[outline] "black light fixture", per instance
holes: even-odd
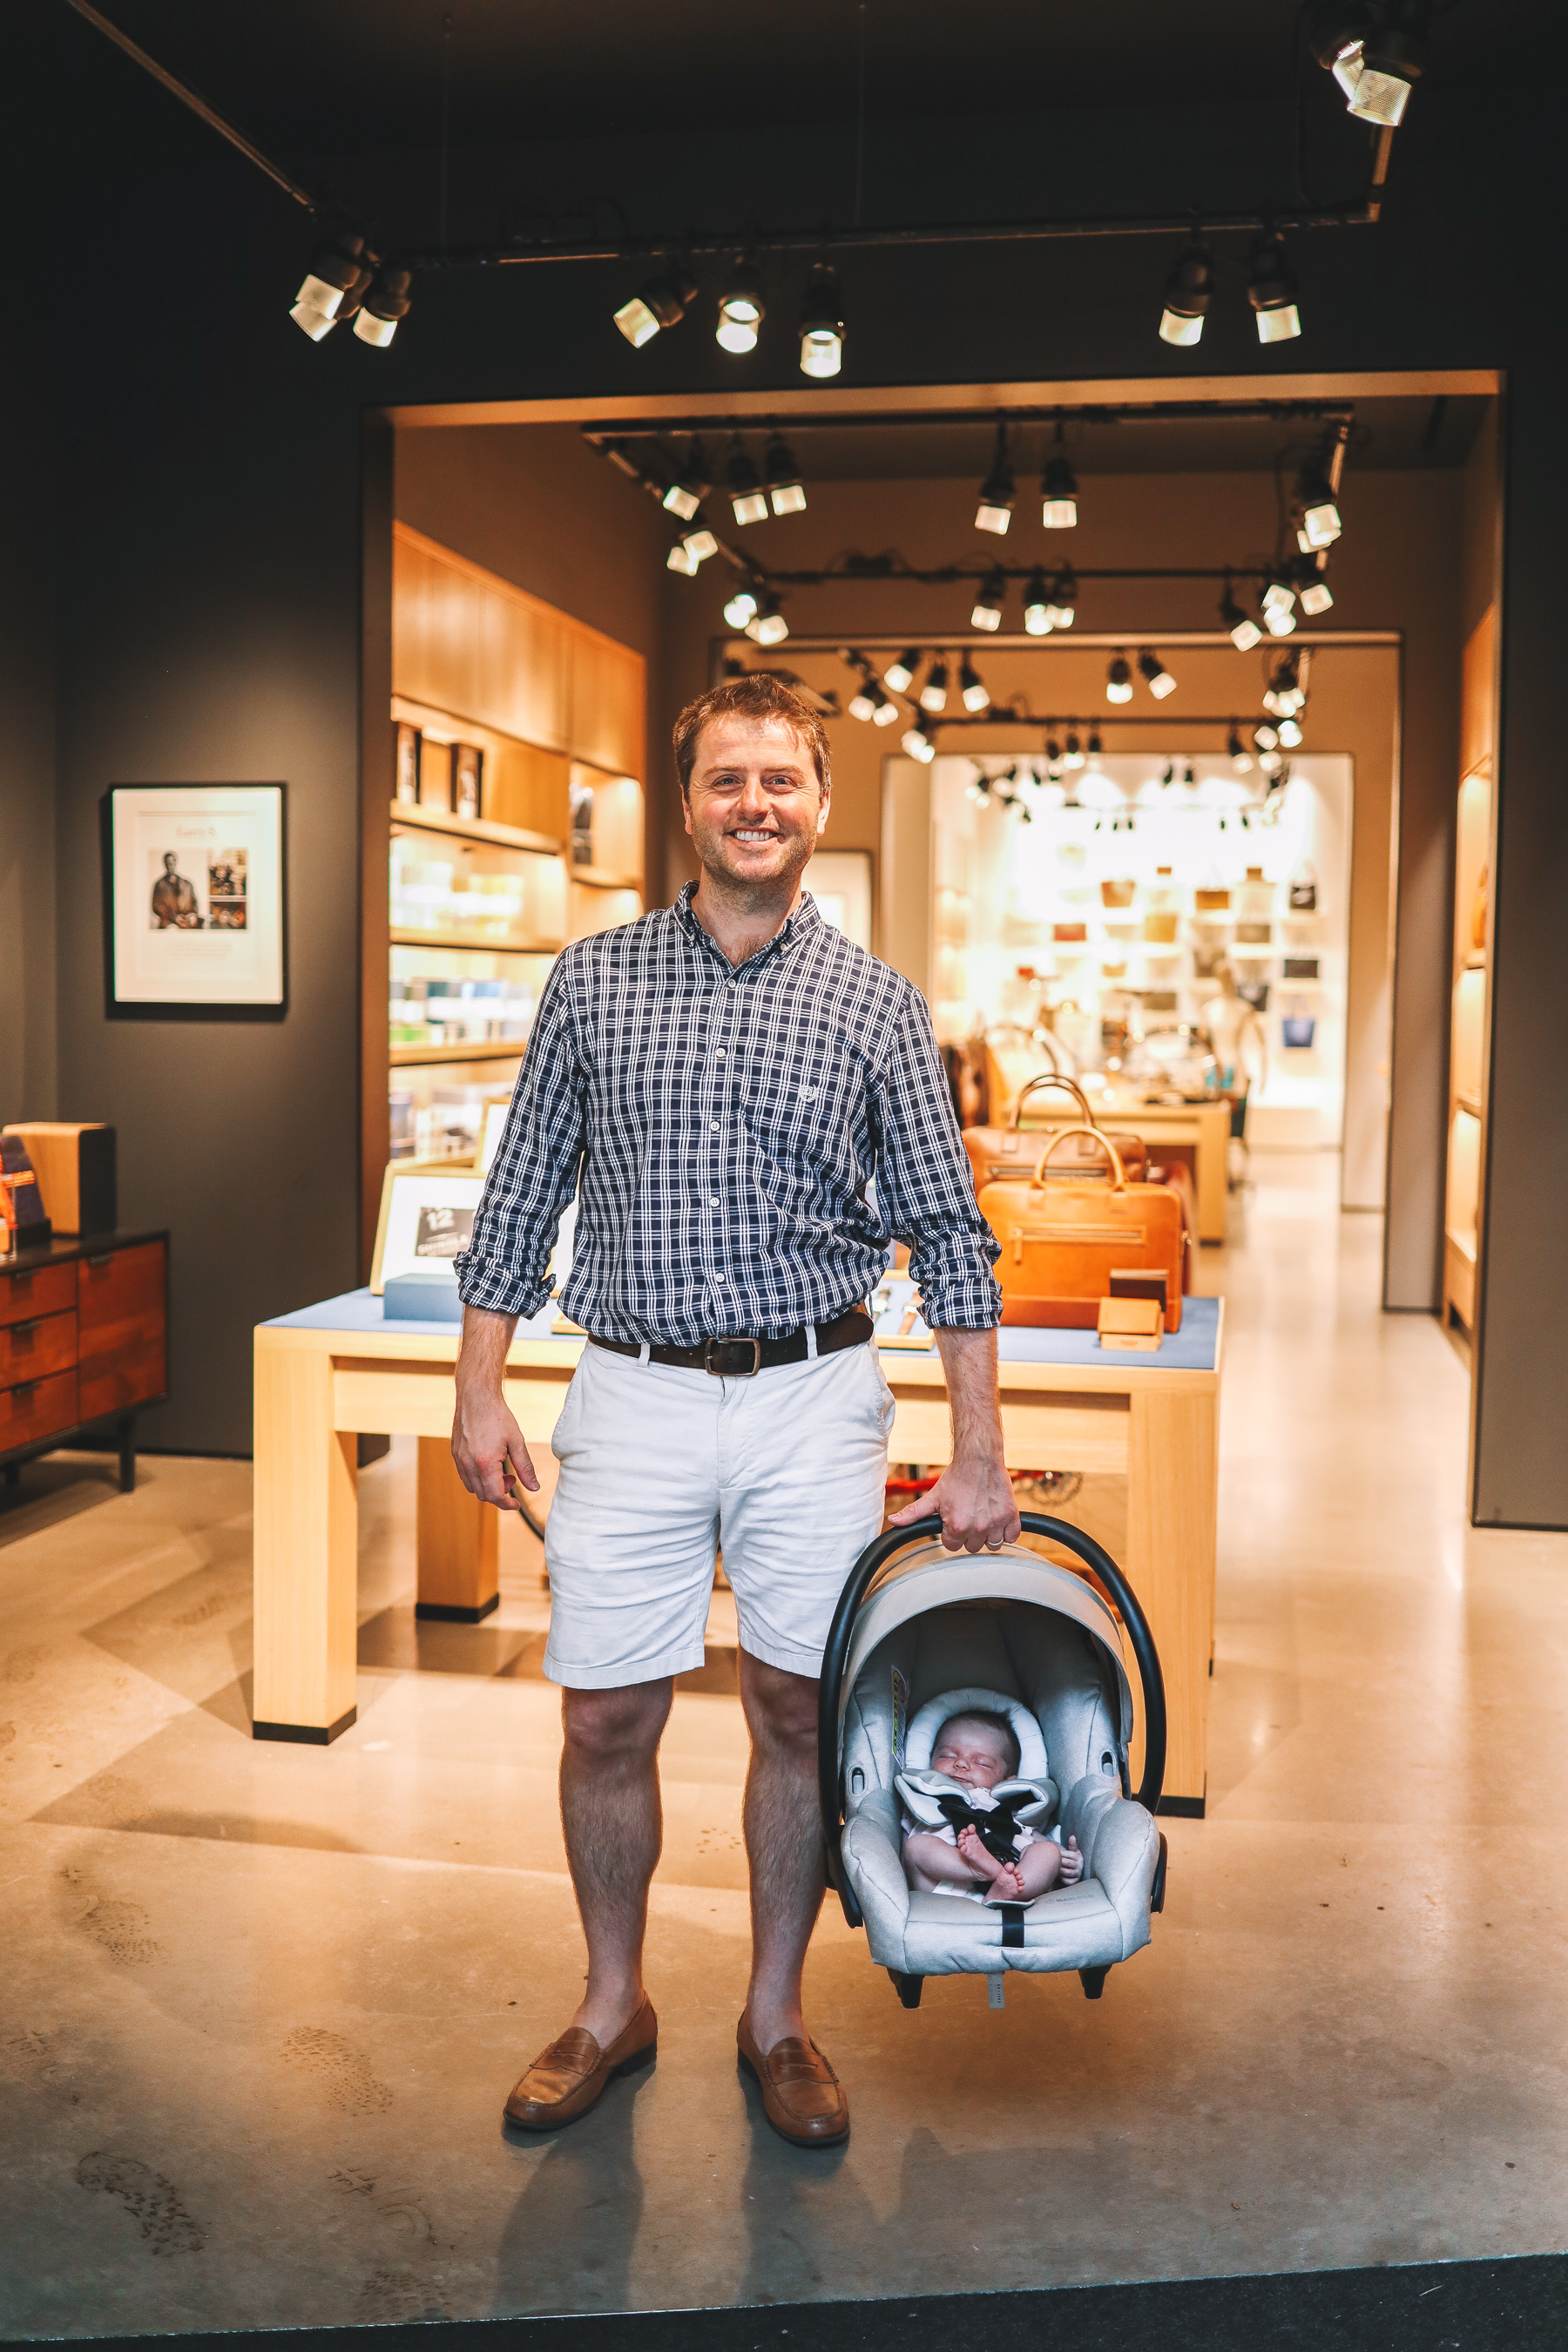
[[[1016,495],[1016,483],[1008,457],[1005,421],[998,420],[992,470],[979,490],[974,528],[1005,536],[1010,528]]]
[[[759,595],[751,585],[743,585],[735,591],[723,606],[723,617],[731,628],[745,631],[759,611]]]
[[[900,715],[898,706],[882,689],[879,684],[872,679],[868,688],[875,703],[871,722],[878,727],[885,727],[896,722]]]
[[[1192,347],[1200,341],[1214,290],[1211,253],[1208,245],[1195,231],[1182,253],[1164,288],[1163,307],[1158,331],[1161,339],[1174,347]]]
[[[1246,653],[1260,643],[1264,633],[1260,625],[1238,605],[1234,597],[1231,581],[1227,574],[1224,593],[1219,609],[1221,620],[1237,649]]]
[[[921,659],[919,649],[909,648],[887,667],[883,673],[884,683],[896,693],[905,694],[912,685]]]
[[[700,509],[687,530],[670,549],[667,560],[668,568],[688,576],[694,576],[702,563],[717,551],[718,541]]]
[[[800,372],[813,378],[825,379],[838,375],[842,366],[845,330],[842,298],[837,272],[826,264],[815,265],[799,316]]]
[[[1279,571],[1270,574],[1264,589],[1261,601],[1266,627],[1271,635],[1278,637],[1292,634],[1297,625],[1295,588],[1286,572]]]
[[[795,458],[781,433],[774,431],[770,436],[764,450],[763,468],[773,514],[779,517],[804,510],[807,503],[805,491]]]
[[[965,710],[973,714],[983,712],[990,707],[992,697],[967,654],[962,663],[959,680],[962,702]]]
[[[746,634],[762,646],[770,646],[784,640],[789,633],[776,593],[767,590],[761,596],[758,612],[747,627]]]
[[[1249,259],[1248,299],[1255,312],[1258,341],[1266,344],[1298,338],[1301,333],[1298,280],[1289,264],[1281,237],[1273,229],[1265,229],[1254,243]]]
[[[1236,725],[1233,721],[1228,731],[1227,752],[1233,771],[1240,776],[1251,772],[1254,764],[1251,755],[1247,750]]]
[[[1112,658],[1108,667],[1106,690],[1106,699],[1112,704],[1123,704],[1132,701],[1133,688],[1131,667],[1125,656],[1119,655]]]
[[[1005,574],[998,566],[988,574],[977,593],[971,613],[971,626],[992,634],[1000,627],[1005,593]]]
[[[675,478],[664,493],[661,503],[667,510],[688,521],[695,516],[710,486],[707,478],[705,457],[700,437],[694,436]]]
[[[1332,607],[1334,599],[1325,576],[1326,555],[1321,551],[1313,555],[1300,555],[1289,567],[1290,583],[1296,589],[1301,612],[1313,618]]]
[[[1148,684],[1151,694],[1156,700],[1163,700],[1175,690],[1177,681],[1165,667],[1160,656],[1151,649],[1146,649],[1138,656],[1138,669]]]
[[[1294,715],[1282,719],[1279,729],[1279,740],[1281,746],[1291,749],[1299,748],[1303,740],[1303,732],[1299,720]]]
[[[377,262],[353,326],[355,337],[375,347],[384,348],[393,341],[398,323],[410,309],[411,272],[384,262]]]
[[[635,349],[640,349],[661,331],[678,325],[700,291],[696,281],[685,269],[674,269],[647,282],[638,292],[614,312],[614,322]]]
[[[722,349],[735,354],[744,354],[755,349],[761,324],[765,315],[765,303],[755,268],[743,258],[736,264],[721,294],[715,339]]]
[[[1068,771],[1081,769],[1085,763],[1083,751],[1079,737],[1075,730],[1068,730],[1066,739],[1063,764]]]
[[[1304,464],[1298,477],[1294,502],[1300,515],[1297,540],[1301,553],[1313,553],[1332,544],[1342,535],[1342,526],[1337,504],[1336,489],[1322,457],[1314,456]]]
[[[938,714],[945,710],[948,698],[948,670],[945,661],[939,657],[932,663],[919,697],[920,707],[928,713]]]
[[[1414,85],[1431,62],[1431,47],[1420,22],[1426,12],[1418,0],[1404,0],[1397,5],[1359,6],[1345,5],[1345,0],[1321,0],[1309,15],[1308,37],[1313,56],[1341,87],[1349,113],[1385,130],[1401,124]]]
[[[289,315],[313,342],[322,341],[334,326],[355,314],[372,280],[373,268],[366,255],[366,242],[363,233],[344,226],[335,231],[315,250]]]
[[[1102,756],[1102,737],[1098,725],[1090,728],[1088,739],[1088,750],[1089,757],[1097,761]]]
[[[1057,576],[1047,607],[1047,618],[1051,630],[1064,630],[1073,627],[1076,615],[1077,582],[1070,566],[1064,566]]]
[[[921,723],[916,721],[907,730],[901,739],[901,747],[906,753],[924,763],[930,763],[935,757],[935,744],[931,735]]]
[[[726,467],[725,478],[736,523],[744,526],[768,518],[770,501],[754,466],[737,434],[734,437]]]
[[[1078,520],[1077,497],[1078,486],[1076,473],[1065,453],[1065,436],[1062,420],[1058,417],[1056,450],[1046,466],[1042,484],[1042,522],[1047,529],[1076,528]]]
[[[860,683],[847,705],[848,715],[865,723],[870,723],[875,716],[880,693],[868,663],[862,655],[851,651],[847,657],[851,667],[858,672]]]
[[[1050,598],[1043,569],[1037,567],[1030,574],[1025,590],[1024,609],[1025,628],[1028,635],[1038,636],[1050,633],[1052,625],[1049,615]]]
[[[1254,728],[1253,740],[1255,749],[1260,752],[1269,752],[1277,749],[1279,740],[1278,732],[1271,725],[1264,724]]]
[[[1303,708],[1308,698],[1300,682],[1301,658],[1300,652],[1293,650],[1281,655],[1277,660],[1263,697],[1264,707],[1278,717],[1289,717]]]

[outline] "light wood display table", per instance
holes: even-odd
[[[448,1454],[457,1326],[385,1320],[380,1298],[360,1290],[258,1328],[255,1337],[255,1737],[326,1744],[355,1718],[358,1433],[419,1437],[418,1595],[423,1612],[477,1621],[496,1605],[496,1515],[462,1490]],[[1219,1300],[1188,1297],[1180,1332],[1149,1355],[1103,1352],[1093,1331],[1010,1329],[1001,1332],[1001,1413],[1008,1466],[1124,1475],[1128,1483],[1123,1567],[1150,1619],[1165,1675],[1169,1731],[1165,1811],[1203,1811],[1215,1552],[1218,1410],[1223,1313]],[[552,1335],[546,1315],[520,1328],[508,1360],[506,1397],[531,1446],[547,1444],[584,1341]],[[884,1349],[881,1360],[898,1407],[889,1451],[894,1462],[943,1463],[951,1450],[946,1393],[938,1356]]]
[[[1231,1107],[1228,1099],[1177,1105],[1147,1105],[1136,1093],[1127,1097],[1097,1090],[1090,1097],[1096,1118],[1107,1129],[1137,1134],[1152,1147],[1173,1145],[1191,1153],[1196,1202],[1197,1233],[1201,1243],[1223,1244],[1226,1234],[1228,1146],[1231,1128]]]

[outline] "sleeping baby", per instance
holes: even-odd
[[[900,1776],[898,1784],[907,1807],[902,1857],[910,1886],[919,1891],[962,1895],[994,1904],[1030,1902],[1058,1884],[1073,1885],[1081,1877],[1084,1862],[1074,1837],[1065,1849],[1022,1816],[1048,1814],[1052,1801],[1044,1783],[1016,1780],[1020,1759],[1017,1739],[1005,1715],[982,1710],[954,1715],[943,1724],[933,1744],[930,1771]]]

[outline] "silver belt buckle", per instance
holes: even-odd
[[[762,1342],[758,1338],[710,1339],[705,1344],[703,1368],[709,1374],[718,1377],[753,1377],[760,1369]],[[741,1370],[723,1368],[714,1362],[714,1349],[751,1347],[753,1359],[749,1366]]]

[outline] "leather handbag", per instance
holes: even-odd
[[[1071,1096],[1076,1108],[1077,1118],[1054,1131],[1077,1137],[1098,1132],[1089,1102],[1076,1081],[1059,1074],[1043,1074],[1029,1080],[1018,1094],[1010,1126],[983,1125],[964,1129],[963,1139],[969,1156],[977,1195],[988,1182],[1020,1177],[1037,1167],[1042,1133],[1050,1128],[1048,1120],[1027,1132],[1020,1126],[1026,1099],[1037,1091],[1055,1087]],[[1105,1182],[1104,1157],[1080,1141],[1057,1172],[1064,1180],[1074,1174],[1081,1181]],[[1142,1178],[1147,1149],[1140,1137],[1117,1134],[1113,1139],[1124,1168]]]
[[[996,1273],[1003,1291],[1003,1323],[1036,1327],[1094,1328],[1113,1268],[1157,1268],[1164,1281],[1166,1330],[1180,1330],[1184,1246],[1182,1205],[1173,1188],[1127,1181],[1121,1161],[1111,1141],[1093,1127],[1062,1130],[1049,1139],[1033,1175],[987,1184],[980,1196],[980,1208],[1002,1245]],[[1110,1161],[1110,1182],[1079,1184],[1048,1181],[1047,1164],[1069,1136],[1087,1133]]]

